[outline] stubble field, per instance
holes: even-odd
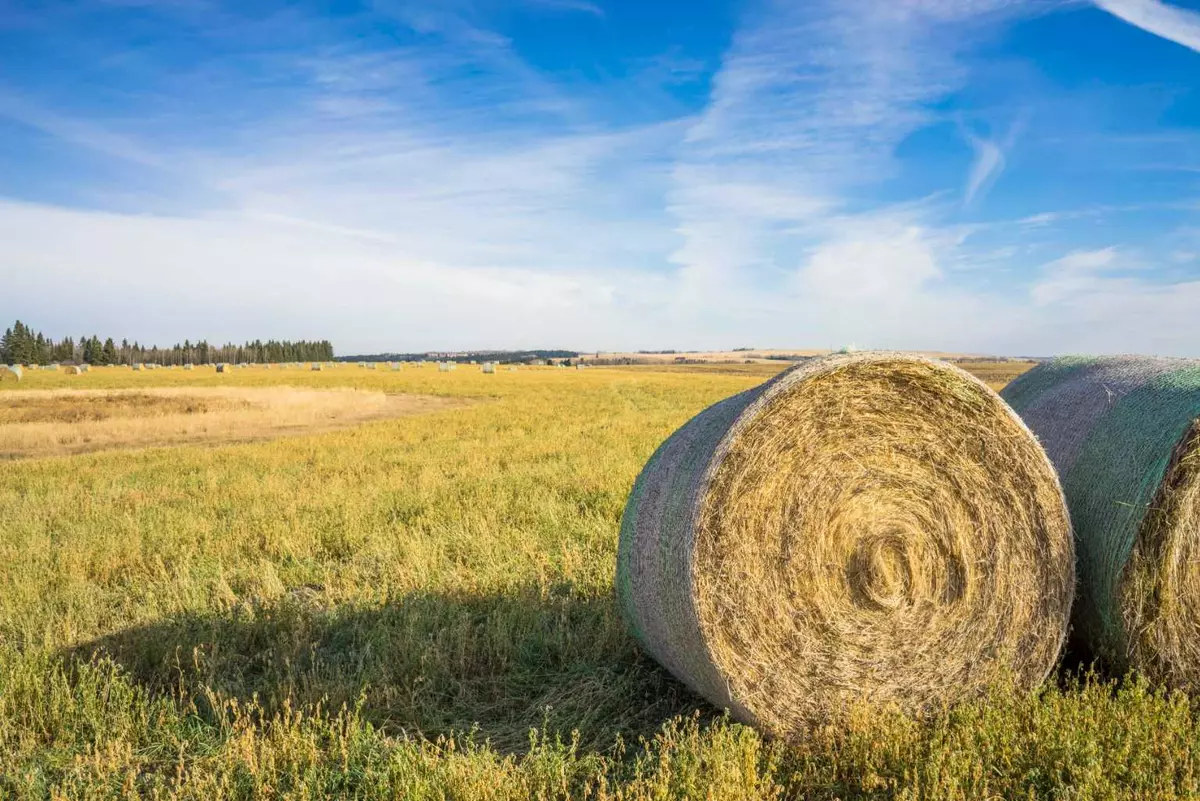
[[[98,369],[79,377],[35,370],[0,391],[0,583],[0,798],[364,798],[1168,798],[1200,795],[1200,724],[1189,698],[1156,694],[1138,680],[1068,676],[1032,696],[995,696],[918,722],[877,710],[853,710],[847,723],[788,743],[770,742],[714,712],[639,653],[619,621],[612,588],[618,525],[629,486],[650,453],[677,426],[710,403],[756,384],[782,365],[715,368],[530,369],[486,375],[467,365],[445,374],[428,365],[394,372],[345,366],[316,373],[249,368],[232,372]],[[1012,376],[982,372],[995,387]]]

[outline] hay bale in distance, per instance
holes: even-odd
[[[864,700],[918,712],[977,695],[1000,682],[1033,688],[1054,668],[1065,635],[1074,582],[1069,519],[1053,467],[1033,436],[997,395],[974,377],[948,364],[906,354],[866,353],[826,357],[797,365],[769,382],[716,404],[693,418],[656,450],[634,485],[621,524],[616,582],[623,616],[640,644],[678,678],[738,719],[784,737],[839,715],[853,702]]]
[[[220,363],[216,365],[216,373],[224,373],[232,370],[232,365],[225,363]]]
[[[317,363],[313,362],[311,367],[311,371],[322,371],[323,367],[321,363]]]
[[[75,365],[69,365],[64,368],[64,373],[67,375],[78,375],[82,374],[83,370],[79,367]]]
[[[496,370],[496,364],[489,362],[484,362],[481,367],[482,374],[495,374]]]
[[[0,364],[0,381],[11,379],[18,382],[23,378],[23,370],[20,366],[15,364],[11,365],[6,365]]]
[[[1060,474],[1072,516],[1079,559],[1080,585],[1074,613],[1076,637],[1094,654],[1119,671],[1132,668],[1171,687],[1200,691],[1200,361],[1126,356],[1101,358],[1065,357],[1038,366],[1013,381],[1001,393],[1039,437]]]

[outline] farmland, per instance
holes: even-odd
[[[785,367],[785,364],[502,370],[487,376],[468,366],[444,374],[429,365],[392,372],[344,366],[320,372],[250,368],[218,376],[214,371],[96,369],[79,377],[37,370],[0,392],[0,610],[0,796],[19,798],[224,798],[356,796],[372,798],[829,798],[1194,797],[1200,793],[1200,721],[1187,697],[1158,694],[1139,680],[1068,673],[1032,696],[996,695],[918,722],[878,709],[851,710],[847,724],[781,744],[724,719],[640,654],[619,620],[612,589],[618,525],[630,483],[658,443],[695,412]],[[1013,377],[1013,365],[972,364],[994,388]]]

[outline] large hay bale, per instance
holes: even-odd
[[[1170,686],[1200,690],[1200,361],[1126,356],[1101,358],[1067,357],[1043,363],[1006,386],[1002,394],[1039,437],[1060,474],[1072,516],[1079,559],[1080,588],[1075,610],[1075,626],[1080,644],[1118,670],[1134,668]]]
[[[496,371],[496,365],[490,362],[486,362],[482,364],[481,369],[482,373],[487,374],[494,374]]]
[[[1036,440],[998,396],[977,379],[951,365],[905,354],[866,353],[828,357],[800,364],[765,384],[711,406],[674,433],[653,455],[634,485],[622,520],[617,573],[619,601],[629,628],[645,649],[678,678],[738,719],[783,736],[836,716],[858,700],[919,712],[979,694],[996,684],[1036,687],[1054,666],[1064,638],[1074,585],[1072,544],[1066,507],[1052,466]]]
[[[216,365],[216,373],[224,373],[232,370],[232,365],[225,363],[220,363]]]
[[[23,370],[20,366],[15,364],[11,365],[6,365],[0,364],[0,382],[9,379],[19,382],[23,376]]]
[[[75,365],[68,365],[64,368],[64,373],[67,375],[78,375],[82,374],[83,370],[79,367]]]

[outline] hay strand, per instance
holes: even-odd
[[[1080,644],[1118,670],[1137,669],[1156,681],[1182,689],[1200,690],[1200,361],[1124,356],[1098,358],[1064,357],[1034,368],[1005,388],[1003,395],[1040,438],[1061,476],[1076,533],[1081,583],[1074,618]]]
[[[865,353],[833,356],[799,365],[767,383],[716,404],[692,419],[656,450],[634,485],[621,526],[616,584],[625,620],[642,646],[677,677],[738,719],[783,736],[835,717],[850,703],[863,700],[917,712],[978,694],[997,684],[1036,687],[1055,664],[1065,635],[1073,588],[1073,552],[1065,503],[1050,461],[1018,418],[983,383],[951,365],[903,354]]]

